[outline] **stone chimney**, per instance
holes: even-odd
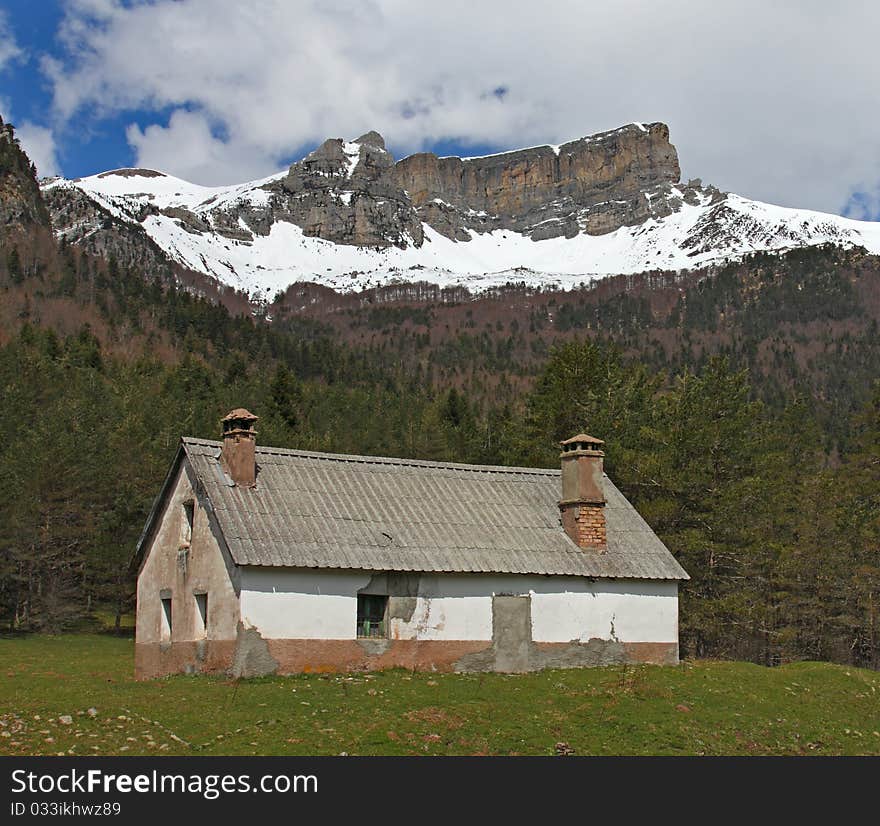
[[[603,489],[603,441],[585,434],[580,434],[561,443],[562,496],[559,504],[563,528],[571,539],[582,549],[604,552],[607,548],[605,511],[605,499]]]
[[[257,433],[254,427],[259,418],[243,408],[237,408],[228,413],[221,421],[223,442],[221,456],[221,464],[236,485],[244,487],[253,487],[256,481],[255,438]]]

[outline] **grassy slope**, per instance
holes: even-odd
[[[546,672],[526,675],[434,675],[399,671],[370,674],[265,678],[237,683],[209,676],[184,676],[139,683],[132,679],[133,641],[102,635],[0,639],[0,754],[340,754],[555,754],[559,742],[581,754],[880,754],[880,673],[821,663],[802,663],[771,669],[735,662],[689,662],[676,669],[648,666]],[[60,723],[61,714],[73,717],[70,725]]]

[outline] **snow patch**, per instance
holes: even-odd
[[[351,178],[352,175],[360,160],[360,144],[353,142],[344,142],[343,149],[347,159],[347,167],[346,178]]]

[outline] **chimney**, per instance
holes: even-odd
[[[223,442],[221,456],[221,464],[236,486],[253,487],[256,481],[255,439],[257,433],[254,427],[259,418],[243,408],[237,408],[228,413],[221,421]]]
[[[562,497],[559,503],[563,528],[570,538],[581,548],[604,552],[607,548],[605,511],[605,499],[603,489],[603,441],[585,434],[580,434],[561,443]]]

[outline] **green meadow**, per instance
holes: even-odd
[[[180,676],[140,682],[133,679],[133,640],[102,634],[0,638],[0,755],[210,754],[215,755],[842,755],[880,754],[880,673],[827,663],[801,662],[770,669],[742,662],[710,661],[686,662],[677,667],[635,666],[549,671],[524,675],[415,673],[407,671],[261,678],[237,681],[217,676]]]

